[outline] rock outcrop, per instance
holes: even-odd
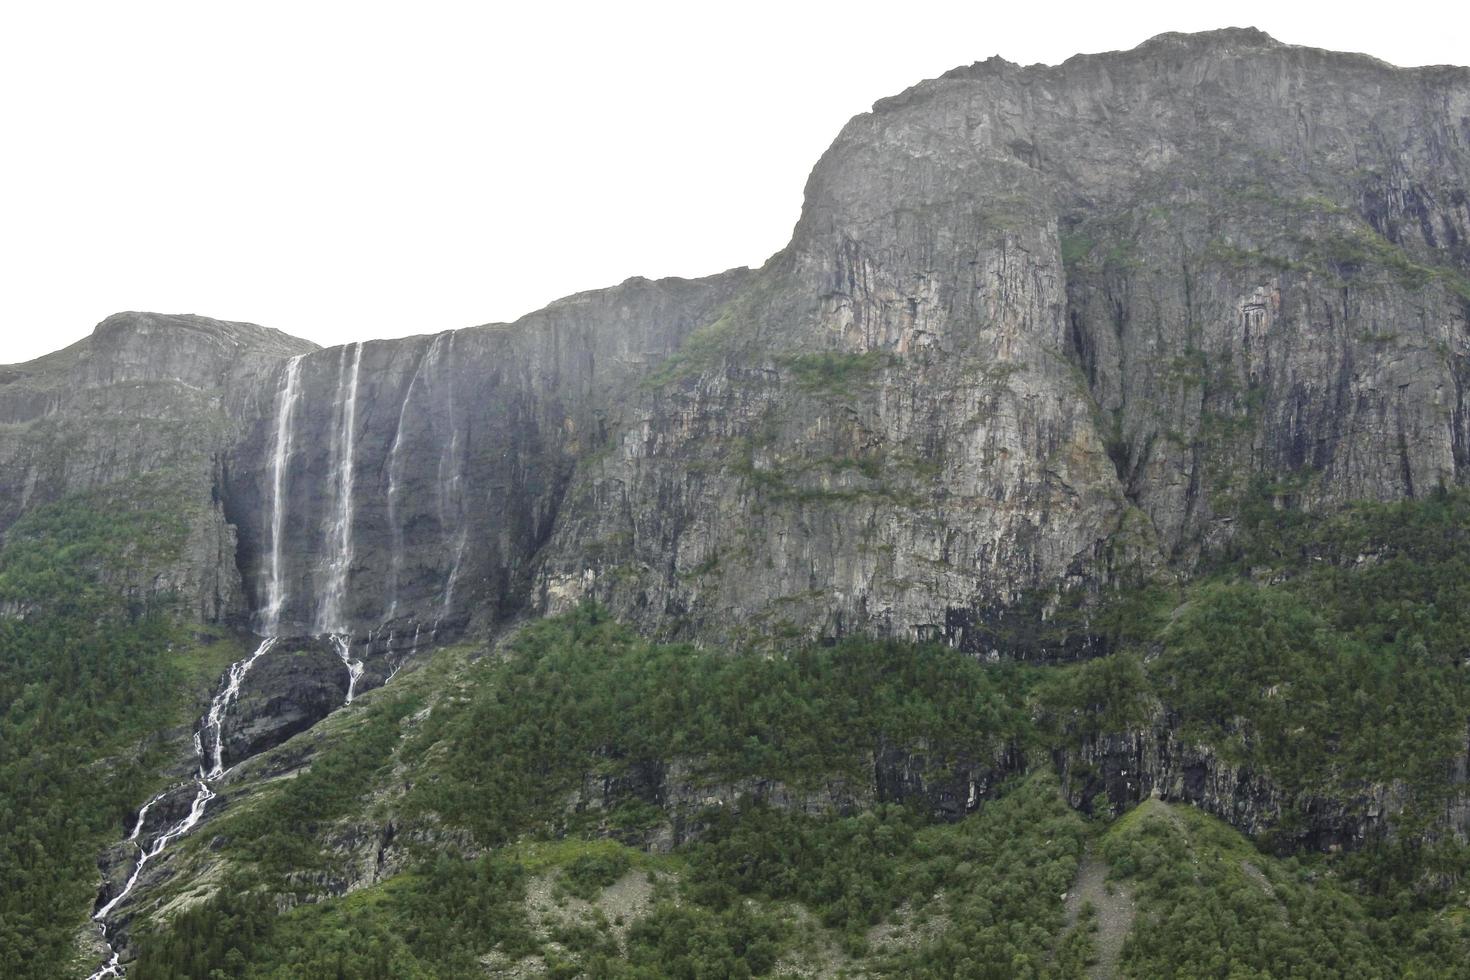
[[[189,316],[119,313],[78,345],[26,364],[0,368],[0,534],[33,508],[79,492],[141,492],[166,474],[189,537],[178,563],[126,588],[181,596],[194,618],[268,633],[284,641],[245,678],[224,735],[226,762],[249,758],[312,726],[345,699],[350,677],[327,633],[364,664],[358,691],[379,685],[424,643],[594,599],[649,634],[718,644],[873,634],[943,642],[988,656],[1012,656],[1006,617],[1045,620],[1063,593],[1154,570],[1187,572],[1249,502],[1288,500],[1308,508],[1409,497],[1470,480],[1470,69],[1397,69],[1370,58],[1283,45],[1254,30],[1160,36],[1134,49],[1025,68],[994,58],[919,84],[851,121],[814,169],[791,242],[764,266],[695,280],[634,281],[568,298],[514,323],[324,349],[264,328]],[[1115,804],[1158,793],[1197,804],[1255,831],[1286,812],[1275,788],[1164,731],[1112,735],[1058,761],[1079,807],[1104,792]],[[821,806],[901,798],[957,816],[1021,759],[983,760],[949,779],[893,753],[873,761],[872,781],[827,788]],[[1393,800],[1327,801],[1297,843],[1320,847],[1360,841]],[[596,809],[626,794],[689,814],[707,789],[662,771],[637,788],[588,784],[579,805]],[[767,784],[726,787],[714,795],[751,793],[804,807],[802,793]],[[161,803],[154,820],[176,819],[187,794]],[[1060,639],[1067,656],[1089,650],[1088,636]]]
[[[1253,30],[1161,36],[1133,50],[1024,69],[995,58],[918,85],[851,122],[813,172],[793,241],[630,410],[615,452],[585,463],[549,551],[540,596],[553,609],[591,594],[651,630],[676,633],[836,635],[860,629],[987,649],[986,621],[1026,591],[1055,589],[1173,560],[1187,567],[1202,543],[1224,535],[1244,495],[1282,493],[1310,506],[1361,498],[1394,499],[1465,480],[1467,314],[1470,310],[1470,70],[1449,68],[1399,70],[1369,58],[1284,46]]]
[[[1261,771],[1228,759],[1212,745],[1184,737],[1175,726],[1162,722],[1150,728],[1090,737],[1055,755],[1069,804],[1085,812],[1119,813],[1151,797],[1196,806],[1282,852],[1349,850],[1395,837],[1395,820],[1401,816],[1413,796],[1403,784],[1362,784],[1354,794],[1337,796],[1326,793],[1289,793]],[[1434,822],[1429,833],[1464,837],[1470,825],[1463,812],[1466,796],[1460,791],[1447,806],[1443,820]]]
[[[266,328],[199,317],[124,312],[105,319],[85,341],[25,364],[0,367],[0,534],[28,510],[78,493],[153,493],[163,486],[174,499],[156,502],[185,518],[189,532],[181,561],[152,580],[125,584],[130,589],[176,593],[200,620],[213,622],[245,615],[244,595],[235,565],[237,530],[226,518],[217,480],[220,457],[240,427],[229,400],[231,392],[263,384],[284,357],[314,349],[315,345]]]
[[[453,629],[596,598],[651,632],[716,640],[874,632],[996,651],[995,619],[1017,601],[1172,562],[1187,568],[1203,544],[1225,536],[1244,497],[1272,493],[1312,506],[1413,495],[1463,481],[1470,445],[1466,390],[1470,288],[1470,70],[1394,68],[1370,58],[1282,45],[1251,29],[1158,37],[1133,50],[1023,68],[994,58],[922,83],[851,121],[814,170],[792,242],[761,269],[696,280],[637,281],[563,300],[516,323],[324,350],[252,326],[135,314],[110,318],[87,343],[6,371],[0,389],[1,527],[34,502],[166,465],[189,467],[212,516],[199,521],[186,580],[206,618],[259,616],[272,567],[281,573],[280,626],[290,632]],[[276,491],[288,501],[280,529],[269,519]]]

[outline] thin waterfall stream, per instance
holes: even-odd
[[[226,766],[226,723],[253,666],[279,644],[282,620],[288,610],[292,577],[287,550],[292,458],[296,448],[296,420],[302,395],[302,354],[288,359],[277,394],[266,485],[269,504],[263,525],[270,537],[269,549],[262,557],[263,587],[255,624],[259,642],[249,655],[231,664],[192,737],[196,762],[193,799],[187,814],[150,840],[145,827],[150,810],[182,787],[160,792],[141,806],[127,840],[138,847],[137,859],[124,885],[94,912],[92,919],[98,924],[109,958],[88,980],[124,976],[121,954],[108,940],[110,916],[131,896],[148,865],[203,820],[208,806],[217,796],[214,785],[232,770]],[[307,619],[315,635],[329,640],[349,675],[344,704],[352,704],[365,669],[364,661],[353,658],[347,601],[354,550],[354,536],[358,397],[363,344],[344,346],[338,366],[329,481],[334,494],[332,517],[325,530],[325,578],[314,615]],[[454,565],[446,585],[444,605],[448,605],[466,546],[467,529],[463,525],[459,435],[453,424],[453,394],[449,393],[450,432],[439,461],[440,488],[437,514],[442,534],[453,523],[460,524],[458,540],[446,540],[454,555]],[[415,389],[411,380],[388,461],[388,508],[395,535],[390,574],[389,614],[397,613],[397,573],[403,562],[401,516],[396,509],[402,466],[398,459],[404,416]],[[443,336],[431,343],[424,361],[421,389],[442,355]],[[390,662],[389,680],[402,668],[406,655]],[[422,625],[416,623],[410,653],[419,645]],[[373,647],[370,632],[365,653]]]
[[[287,597],[281,543],[284,534],[286,473],[293,444],[292,422],[300,392],[301,355],[289,359],[276,405],[276,421],[270,473],[271,507],[268,524],[272,534],[265,607],[261,619],[263,639],[249,656],[231,665],[192,739],[197,762],[194,797],[187,814],[145,846],[144,829],[148,811],[168,794],[168,790],[153,797],[141,807],[128,840],[138,845],[138,858],[125,885],[93,914],[109,954],[107,960],[88,980],[124,976],[119,953],[108,940],[108,917],[134,890],[146,866],[176,840],[187,834],[203,819],[208,804],[217,796],[210,783],[229,773],[224,764],[225,723],[230,706],[238,699],[243,683],[252,666],[276,645],[281,613]],[[350,703],[361,663],[352,673],[348,697]],[[209,734],[210,744],[206,747],[202,733]]]
[[[351,659],[351,634],[334,634],[331,638],[339,657],[348,670],[349,676],[349,684],[344,704],[351,704],[354,699],[356,685],[364,670],[363,661]]]

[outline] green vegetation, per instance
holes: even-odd
[[[1309,519],[1298,511],[1272,506],[1269,495],[1242,509],[1242,531],[1214,580],[1193,586],[1174,623],[1163,635],[1166,654],[1158,668],[1165,696],[1200,727],[1222,735],[1285,783],[1341,792],[1361,781],[1404,780],[1429,809],[1448,783],[1449,764],[1463,745],[1464,720],[1470,715],[1470,680],[1463,665],[1464,638],[1470,630],[1470,493],[1438,492],[1428,498],[1392,504],[1362,504],[1325,518]]]
[[[1305,240],[1301,244],[1312,261],[1346,279],[1356,279],[1375,272],[1386,274],[1393,282],[1406,288],[1421,289],[1437,283],[1462,300],[1470,301],[1470,279],[1454,268],[1417,263],[1406,250],[1367,228],[1357,228],[1347,232],[1340,232]]]
[[[1265,269],[1279,274],[1288,272],[1309,270],[1311,266],[1285,256],[1254,248],[1244,248],[1222,240],[1213,240],[1207,246],[1204,253],[1206,260],[1239,271]]]
[[[664,388],[712,368],[722,360],[731,347],[736,335],[737,325],[733,314],[726,313],[714,321],[693,331],[686,339],[683,345],[641,383],[646,391]]]
[[[1032,977],[1073,975],[1049,969],[1050,953],[1062,924],[1061,899],[1076,871],[1085,832],[1081,820],[1061,803],[1054,777],[1040,772],[1020,782],[978,814],[956,824],[930,824],[914,811],[892,806],[849,817],[808,817],[759,806],[720,815],[704,840],[689,849],[691,871],[683,894],[709,907],[723,909],[754,897],[767,906],[785,901],[799,902],[840,935],[843,949],[849,956],[870,957],[877,973],[898,977]],[[901,904],[915,920],[943,923],[943,928],[920,931],[912,944],[870,941],[870,929],[889,919]]]
[[[186,533],[177,491],[162,475],[102,493],[77,496],[31,511],[9,531],[0,562],[0,607],[21,613],[0,618],[0,961],[9,977],[62,976],[75,933],[85,922],[95,896],[97,854],[107,839],[117,837],[135,808],[157,785],[158,758],[141,741],[157,730],[160,718],[181,717],[191,689],[184,634],[175,625],[170,598],[132,587],[178,556]]]
[[[1085,260],[1094,247],[1096,243],[1084,234],[1077,232],[1061,232],[1060,237],[1060,255],[1064,264],[1068,266],[1074,266]]]
[[[1343,226],[1341,219],[1334,219],[1312,234],[1282,235],[1268,248],[1244,247],[1219,239],[1210,242],[1205,251],[1205,259],[1236,271],[1265,270],[1279,274],[1305,272],[1330,276],[1345,284],[1360,285],[1389,284],[1415,290],[1437,285],[1462,301],[1470,302],[1470,279],[1457,269],[1440,265],[1427,265],[1415,260],[1411,253],[1366,226]]]
[[[1363,902],[1333,875],[1295,860],[1281,861],[1261,855],[1236,832],[1196,810],[1149,801],[1118,821],[1104,837],[1104,851],[1115,874],[1136,884],[1141,914],[1123,950],[1119,976],[1142,978],[1173,977],[1292,978],[1463,977],[1468,934],[1447,921],[1414,920],[1408,935],[1399,936],[1391,923],[1370,916]]]
[[[842,775],[865,781],[869,753],[885,745],[926,744],[931,758],[985,759],[1029,728],[1022,694],[1033,672],[1015,665],[988,668],[951,649],[855,640],[830,648],[806,648],[778,657],[725,657],[687,646],[654,645],[589,606],[576,614],[531,625],[518,634],[507,660],[479,664],[472,694],[465,702],[438,706],[406,756],[430,760],[436,778],[419,784],[412,799],[423,809],[470,828],[486,844],[500,844],[530,829],[567,828],[563,800],[588,771],[625,779],[674,759],[686,759],[704,775],[723,779],[778,778],[798,787],[819,785]]]
[[[472,861],[440,856],[373,888],[276,915],[269,899],[249,882],[238,879],[141,939],[142,953],[130,972],[141,980],[182,980],[186,978],[448,978],[472,974],[487,955],[509,964],[534,954],[554,976],[626,979],[751,977],[777,973],[782,958],[810,951],[811,927],[791,903],[806,905],[841,937],[839,958],[864,957],[879,975],[898,977],[1081,977],[1086,942],[1068,942],[1069,954],[1051,957],[1062,924],[1061,897],[1075,873],[1085,831],[1081,820],[1060,801],[1054,777],[1040,774],[1016,783],[999,801],[957,825],[930,824],[914,812],[892,806],[853,816],[804,817],[745,802],[737,812],[710,813],[710,833],[682,852],[689,869],[681,880],[662,878],[648,909],[619,936],[599,913],[577,925],[565,921],[537,937],[523,902],[529,875],[559,869],[559,882],[576,897],[589,901],[647,858],[616,845],[511,847]],[[869,928],[892,917],[900,905],[912,911],[914,942],[886,942]]]
[[[892,365],[894,356],[884,351],[871,350],[862,352],[827,351],[812,353],[795,354],[778,358],[778,363],[790,373],[797,386],[806,391],[839,395],[848,393],[856,386],[871,381],[878,372]]]
[[[1236,499],[1238,534],[1191,582],[1127,579],[1111,592],[1028,595],[996,633],[997,646],[1036,654],[1063,651],[1079,636],[1107,655],[1063,665],[988,663],[944,647],[860,640],[743,654],[648,642],[594,607],[526,626],[495,657],[450,651],[311,735],[309,769],[256,787],[176,854],[218,865],[207,883],[182,877],[159,892],[176,901],[170,919],[137,923],[136,978],[457,977],[530,959],[549,976],[610,978],[780,976],[809,961],[891,977],[1082,977],[1099,951],[1100,913],[1086,908],[1068,929],[1062,905],[1088,846],[1136,896],[1139,918],[1121,954],[1121,976],[1457,976],[1470,949],[1461,886],[1470,865],[1465,849],[1421,834],[1442,811],[1470,708],[1463,638],[1470,634],[1470,493],[1452,492],[1311,518],[1293,506],[1312,482],[1306,473],[1253,483]],[[0,559],[0,600],[26,614],[0,621],[0,876],[0,948],[12,976],[65,976],[69,946],[95,895],[94,857],[154,787],[160,761],[139,747],[161,717],[183,717],[190,690],[230,652],[184,645],[167,598],[133,588],[183,544],[180,513],[155,493],[76,499],[36,511],[14,530]],[[1279,827],[1255,844],[1198,811],[1148,801],[1109,825],[1112,807],[1087,822],[1065,804],[1051,761],[1105,736],[1167,725],[1274,783],[1287,810]],[[889,750],[908,755],[929,787],[961,769],[1024,756],[1027,765],[960,821],[873,798],[875,759]],[[1354,801],[1391,784],[1407,808],[1391,815],[1401,835],[1347,856],[1270,857],[1297,839],[1313,797]],[[404,838],[397,875],[339,898],[314,899],[341,862],[340,829],[391,816]],[[759,800],[851,800],[813,813]],[[641,889],[643,897],[624,913],[606,896]],[[709,786],[723,804],[703,810],[695,802]],[[667,855],[645,847],[682,839]],[[280,914],[282,896],[306,901]]]
[[[218,832],[241,842],[236,854],[276,881],[282,881],[292,872],[320,868],[326,859],[315,846],[311,832],[350,811],[371,786],[400,740],[400,721],[420,706],[416,697],[375,698],[350,729],[313,758],[310,768],[288,781],[266,799],[256,802],[220,823]]]
[[[175,915],[166,928],[142,937],[140,956],[128,974],[140,980],[195,980],[202,977],[248,977],[263,980],[421,980],[468,976],[479,972],[478,955],[493,947],[523,953],[533,949],[521,903],[525,882],[519,866],[494,856],[473,860],[443,857],[379,886],[355,893],[346,899],[300,906],[280,916],[269,894],[250,889],[244,881],[227,882],[212,899]]]
[[[1434,817],[1442,806],[1470,712],[1470,673],[1464,666],[1464,637],[1470,633],[1470,496],[1462,490],[1394,504],[1359,504],[1332,515],[1310,516],[1293,505],[1312,483],[1306,473],[1256,482],[1235,500],[1238,532],[1227,548],[1209,557],[1200,577],[1185,583],[1138,582],[1099,596],[1084,592],[1024,597],[1013,618],[1000,620],[996,645],[1033,655],[1069,653],[1067,642],[1083,634],[1114,655],[1046,671],[1032,690],[1046,738],[1072,744],[1087,737],[1145,727],[1168,712],[1189,738],[1212,745],[1227,759],[1268,775],[1294,805],[1307,805],[1306,794],[1351,799],[1372,786],[1398,785],[1408,791],[1408,810],[1394,819],[1408,829]]]

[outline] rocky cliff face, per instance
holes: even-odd
[[[203,614],[255,622],[273,601],[281,631],[403,635],[599,599],[652,632],[724,638],[876,632],[994,651],[996,616],[1020,599],[1175,561],[1187,566],[1203,543],[1225,536],[1245,495],[1284,495],[1309,506],[1410,495],[1463,480],[1470,438],[1465,389],[1470,301],[1470,72],[1455,68],[1399,70],[1365,57],[1284,46],[1253,30],[1161,36],[1135,49],[1024,69],[995,59],[922,83],[853,120],[814,170],[792,243],[762,268],[696,281],[637,281],[562,301],[515,324],[321,350],[255,327],[130,314],[107,321],[87,343],[8,371],[0,390],[5,525],[34,501],[170,464],[190,468],[213,516],[200,523],[191,589]]]
[[[261,327],[188,316],[124,313],[105,319],[87,340],[26,364],[0,368],[0,533],[29,509],[81,492],[151,492],[160,484],[182,498],[169,504],[187,519],[189,531],[184,561],[154,581],[128,584],[143,590],[177,592],[200,620],[215,621],[244,614],[244,598],[235,564],[237,530],[226,518],[217,479],[222,454],[241,427],[229,404],[229,392],[262,384],[283,358],[313,349],[313,344]]]
[[[1213,746],[1183,736],[1175,719],[1160,718],[1151,727],[1083,738],[1054,756],[1069,804],[1087,813],[1120,813],[1150,797],[1193,805],[1284,853],[1353,850],[1371,841],[1391,840],[1413,794],[1402,782],[1361,785],[1353,795],[1336,796],[1326,793],[1289,793],[1263,772],[1228,759]],[[1465,791],[1464,754],[1457,759],[1450,781],[1453,789],[1430,825],[1429,835],[1465,838],[1470,832],[1470,796]]]
[[[351,659],[364,661],[359,690],[380,684],[426,641],[595,598],[648,633],[714,642],[832,638],[857,632],[936,640],[988,655],[1014,654],[999,626],[1018,608],[1043,618],[1062,593],[1145,571],[1187,571],[1249,500],[1325,507],[1356,499],[1392,500],[1467,481],[1470,447],[1470,69],[1396,69],[1368,58],[1280,45],[1255,30],[1156,37],[1138,49],[1025,68],[994,59],[922,83],[851,121],[815,168],[791,243],[762,267],[695,280],[636,281],[571,297],[514,323],[326,349],[259,327],[188,317],[118,314],[73,348],[0,371],[0,532],[39,504],[164,473],[182,490],[190,541],[180,565],[135,588],[181,594],[195,616],[285,638],[245,679],[223,735],[224,762],[248,759],[310,727],[345,701]],[[1157,792],[1199,804],[1252,831],[1274,825],[1285,804],[1276,789],[1161,730],[1113,734],[1058,760],[1077,806],[1104,792],[1117,804]],[[909,798],[938,813],[962,813],[1020,758],[980,761],[954,782],[899,754],[874,760],[872,785],[834,787],[823,806]],[[626,793],[686,814],[700,795],[672,764],[639,787],[588,784],[575,806],[595,809]],[[1299,841],[1317,847],[1362,839],[1391,800],[1331,802]],[[801,806],[800,794],[765,785],[726,788]],[[187,793],[153,815],[176,822]],[[344,655],[321,634],[351,637]]]
[[[253,610],[266,609],[273,566],[280,583],[279,629],[285,632],[392,632],[395,640],[472,621],[492,623],[526,607],[533,562],[551,532],[576,460],[603,449],[611,437],[615,407],[639,378],[673,352],[745,279],[743,270],[704,280],[631,280],[616,288],[571,297],[516,323],[312,352],[299,360],[289,393],[290,365],[281,362],[268,382],[239,391],[234,406],[249,422],[224,457],[221,492],[229,519],[240,531],[238,563]],[[284,502],[281,527],[271,526],[277,499]]]
[[[1465,479],[1470,146],[1470,73],[1463,69],[1399,70],[1368,58],[1279,45],[1255,30],[1161,36],[1130,52],[1077,57],[1056,68],[988,61],[921,84],[852,121],[814,171],[794,238],[706,335],[631,408],[615,452],[585,465],[547,559],[541,598],[553,609],[590,593],[654,630],[823,634],[868,630],[986,648],[994,612],[1027,590],[1102,579],[1131,566],[1190,560],[1203,542],[1226,533],[1244,494],[1289,494],[1307,505],[1408,496]]]

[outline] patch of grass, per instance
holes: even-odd
[[[641,385],[644,390],[654,390],[668,387],[709,370],[719,364],[729,352],[738,333],[735,316],[727,312],[714,321],[693,331],[678,350],[663,362],[658,369],[645,378]]]
[[[835,395],[850,394],[858,387],[872,381],[878,373],[892,365],[895,360],[893,355],[885,351],[872,350],[863,352],[849,352],[831,351],[785,355],[777,358],[777,363],[789,373],[797,387],[808,392]]]

